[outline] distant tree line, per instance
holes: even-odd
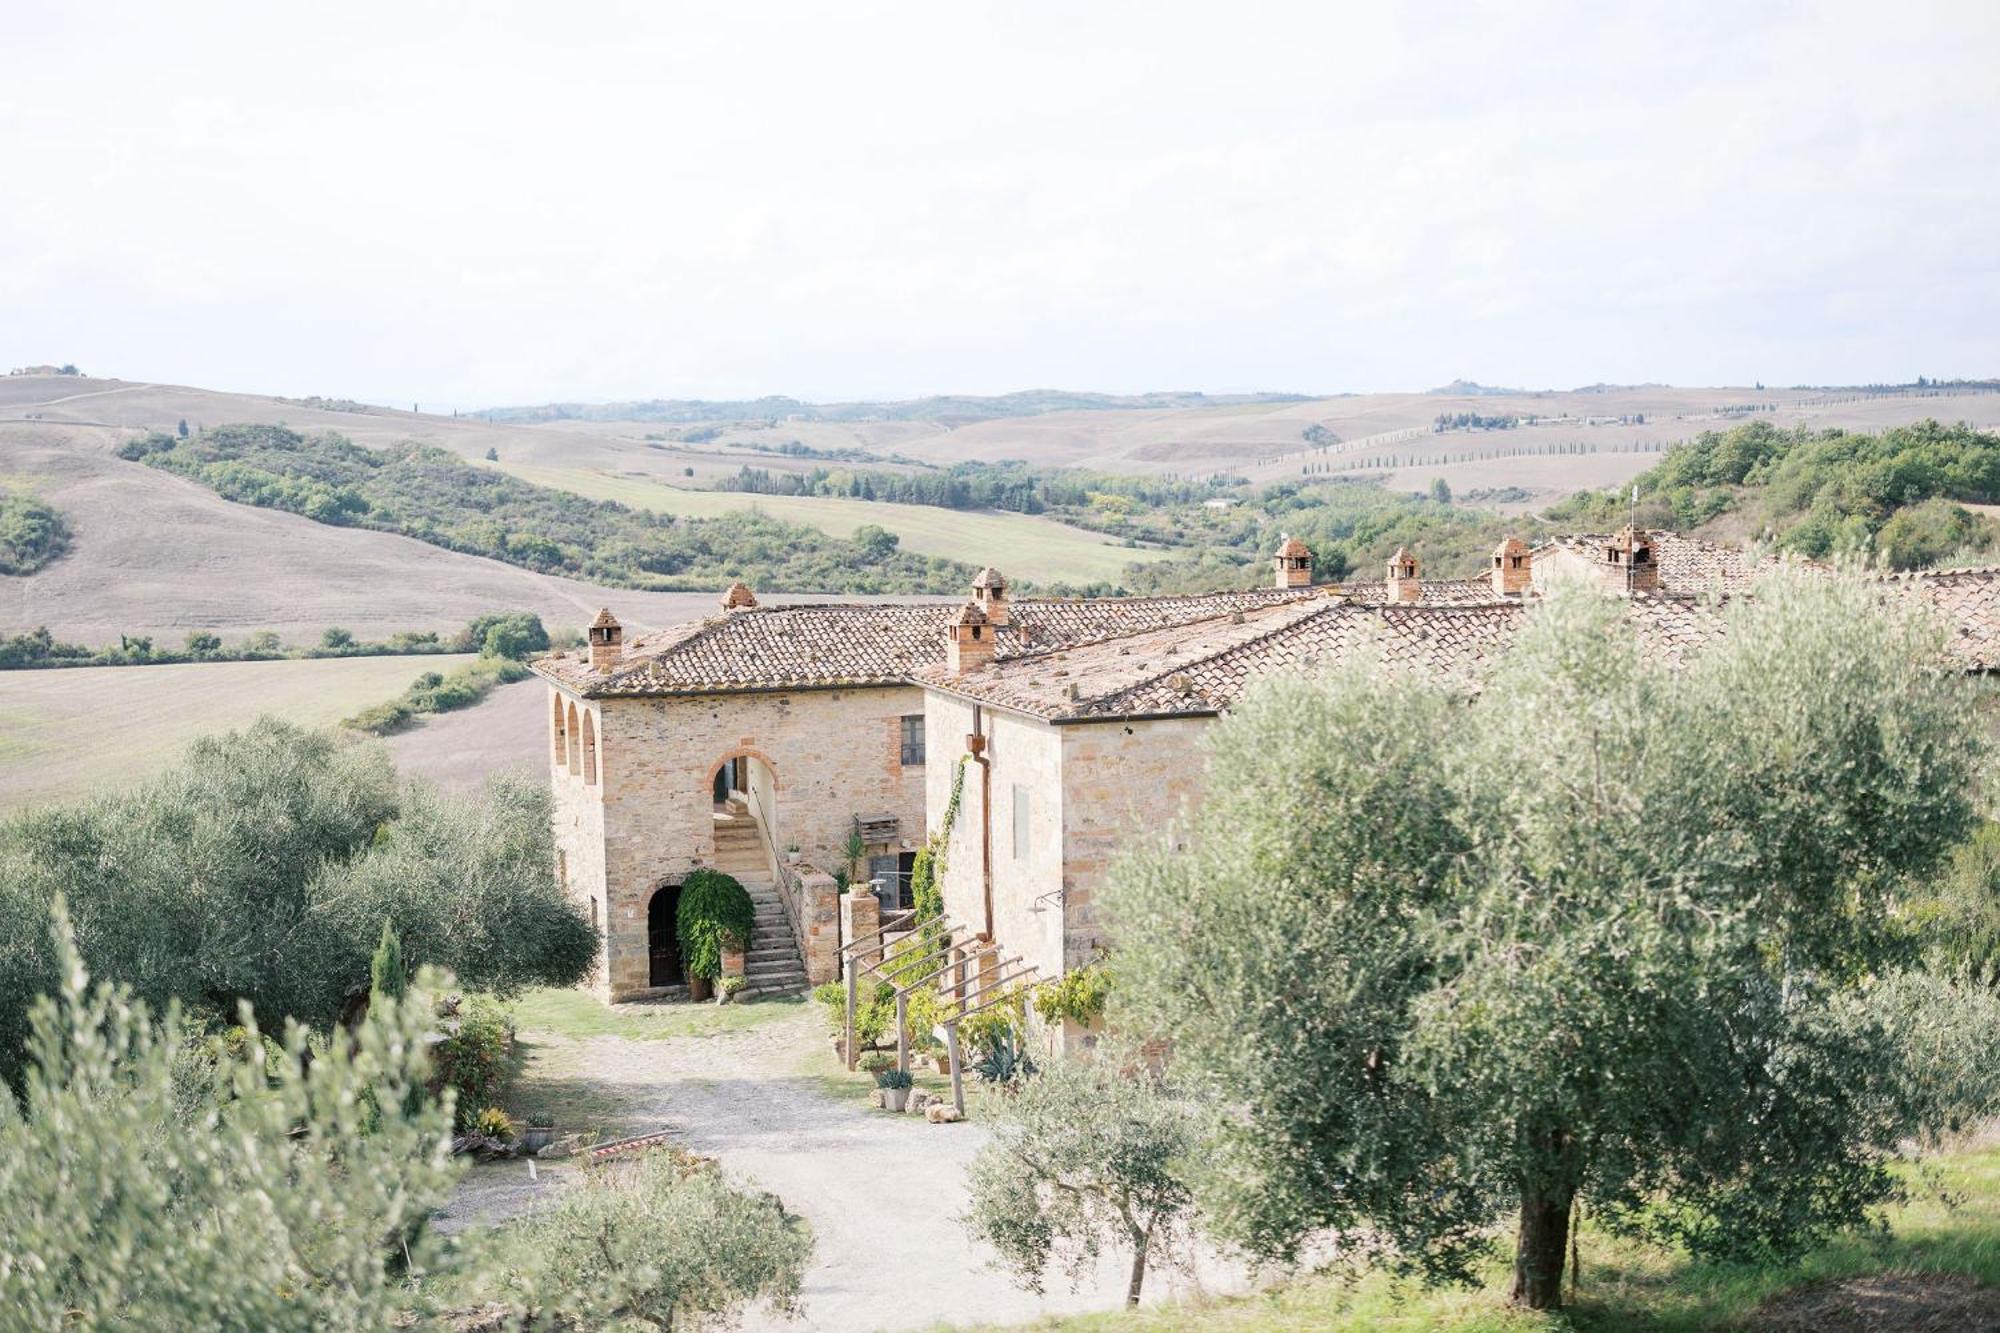
[[[1101,503],[1100,496],[1116,496],[1139,505],[1160,506],[1199,502],[1242,483],[1234,478],[1195,481],[1115,475],[1080,469],[1037,469],[1019,461],[959,463],[947,469],[905,473],[879,469],[814,469],[801,473],[744,467],[718,483],[718,489],[757,494],[850,498],[968,510],[990,509],[1032,514],[1086,510]]]
[[[973,570],[963,563],[890,549],[884,554],[806,527],[748,512],[693,520],[582,497],[474,465],[443,449],[412,443],[381,449],[365,448],[335,433],[306,436],[282,426],[230,424],[185,441],[160,431],[124,444],[120,456],[189,477],[233,501],[296,512],[324,523],[388,531],[541,572],[582,578],[613,586],[663,590],[709,589],[739,578],[761,588],[879,593],[948,593],[962,591]]]
[[[315,644],[287,648],[274,630],[256,631],[226,646],[219,635],[207,630],[189,631],[181,648],[156,644],[153,635],[121,635],[118,645],[94,648],[57,641],[46,626],[0,639],[0,670],[80,666],[112,666],[344,657],[479,653],[518,660],[550,647],[552,642],[564,647],[580,641],[580,633],[571,629],[552,637],[533,612],[517,611],[482,615],[454,634],[441,635],[434,631],[403,631],[381,641],[358,640],[350,630],[336,626],[325,629]]]

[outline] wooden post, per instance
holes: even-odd
[[[845,1032],[845,1057],[847,1069],[852,1072],[856,1069],[858,1054],[857,1050],[856,1017],[859,964],[857,959],[850,958],[846,965],[847,983]]]
[[[909,1039],[907,1009],[907,994],[899,990],[896,997],[896,1012],[898,1055],[898,1069],[907,1073],[910,1067]]]
[[[946,1024],[951,1086],[954,1105],[961,1116],[965,1110],[961,1064],[961,1052],[958,1034],[958,1025],[955,1020]]]

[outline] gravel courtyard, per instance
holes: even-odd
[[[1059,1276],[1039,1298],[992,1269],[955,1220],[965,1207],[964,1168],[987,1137],[976,1121],[944,1126],[870,1109],[858,1080],[852,1093],[830,1090],[826,1076],[836,1069],[814,1006],[798,1005],[744,1030],[652,1040],[612,1035],[569,1036],[523,1029],[531,1054],[527,1082],[544,1105],[590,1109],[605,1132],[616,1135],[671,1129],[689,1149],[718,1158],[735,1179],[771,1191],[811,1223],[815,1236],[814,1264],[804,1283],[802,1321],[778,1321],[759,1311],[745,1323],[748,1328],[871,1330],[1018,1322],[1052,1312],[1114,1308],[1122,1298],[1122,1262],[1104,1263],[1095,1282],[1073,1293]],[[532,1208],[577,1177],[574,1165],[541,1165],[532,1180],[525,1161],[476,1167],[442,1224],[455,1228]],[[1149,1297],[1191,1296],[1190,1280],[1163,1270],[1148,1276]]]

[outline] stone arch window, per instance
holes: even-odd
[[[597,783],[599,776],[596,732],[592,713],[587,709],[582,716],[582,775],[586,784],[593,785]]]
[[[567,766],[569,733],[567,728],[564,710],[564,702],[561,694],[551,690],[552,708],[553,761],[558,767]]]
[[[568,706],[567,723],[569,738],[566,761],[569,772],[573,775],[581,775],[582,748],[579,739],[578,711],[573,703]]]

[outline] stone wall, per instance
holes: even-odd
[[[987,708],[982,721],[992,765],[994,922],[996,938],[1006,953],[1020,953],[1048,979],[1088,962],[1104,939],[1095,896],[1114,857],[1134,841],[1162,835],[1200,790],[1203,768],[1196,744],[1210,720],[1198,718],[1055,726],[1011,712]],[[978,765],[970,765],[942,881],[946,911],[958,922],[978,931],[984,923],[980,836],[981,791]],[[951,765],[972,727],[972,705],[933,691],[925,703],[934,756],[927,801],[934,827],[948,801]],[[1017,786],[1028,792],[1027,855],[1016,856],[1014,813]]]
[[[1198,744],[1213,718],[1172,718],[1122,723],[1072,724],[1059,728],[1062,744],[1064,882],[1063,970],[1086,965],[1101,945],[1110,944],[1099,916],[1098,893],[1115,858],[1130,846],[1162,840],[1182,819],[1183,812],[1200,800],[1207,768]]]
[[[1048,976],[1058,975],[1062,957],[1060,895],[1063,852],[1061,834],[1062,805],[1061,744],[1053,728],[1040,721],[988,708],[980,723],[991,768],[991,844],[995,937],[1006,953],[1018,953]],[[945,911],[955,922],[977,933],[985,928],[982,826],[985,799],[980,764],[968,763],[959,813],[949,843],[941,885]],[[934,691],[927,699],[927,732],[937,740],[928,803],[932,825],[941,820],[949,795],[952,771],[974,726],[972,706]],[[1028,844],[1018,856],[1014,838],[1017,788],[1026,792]]]
[[[601,718],[596,716],[596,705],[549,686],[547,737],[551,757],[550,776],[553,801],[553,823],[559,873],[570,896],[585,908],[588,919],[602,930],[607,919],[602,784],[606,757]],[[560,744],[555,719],[558,708],[577,710],[580,731],[582,716],[591,712],[594,732],[598,737],[598,783],[586,783],[580,770],[574,774],[557,753]],[[602,946],[589,985],[601,998],[609,994],[610,968]]]
[[[907,849],[919,847],[923,832],[924,768],[901,765],[900,718],[922,711],[922,692],[907,687],[670,698],[626,698],[597,701],[601,777],[600,869],[596,871],[606,905],[607,955],[603,993],[616,1000],[648,990],[647,906],[653,892],[714,858],[712,776],[724,761],[739,754],[757,757],[771,770],[772,839],[778,849],[797,841],[808,861],[835,866],[854,814],[895,814]],[[559,835],[565,812],[562,790],[569,775],[556,772]]]

